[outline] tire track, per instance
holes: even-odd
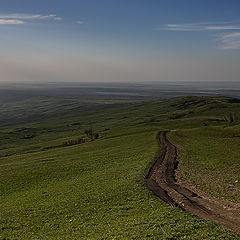
[[[231,201],[220,200],[210,197],[204,193],[199,192],[191,187],[181,183],[176,177],[175,173],[178,166],[178,152],[176,147],[167,139],[167,131],[161,131],[158,136],[158,138],[162,146],[161,154],[149,170],[145,178],[146,187],[162,200],[173,207],[178,207],[195,215],[197,215],[205,219],[217,222],[226,228],[234,231],[240,234],[240,204],[229,202]]]

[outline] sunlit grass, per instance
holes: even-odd
[[[1,150],[0,167],[0,239],[240,239],[237,235],[224,229],[218,225],[177,209],[173,209],[153,195],[144,185],[144,176],[160,150],[156,137],[159,130],[168,129],[182,129],[181,134],[192,136],[187,138],[171,136],[176,143],[180,140],[181,151],[191,163],[194,172],[199,165],[198,159],[208,160],[202,164],[206,166],[217,176],[219,172],[230,166],[230,162],[234,164],[238,153],[232,155],[231,159],[222,163],[220,158],[211,159],[214,154],[211,150],[218,152],[217,148],[229,147],[236,151],[238,143],[231,135],[234,130],[230,128],[223,129],[225,123],[219,120],[226,109],[217,112],[213,110],[212,116],[208,111],[202,111],[203,106],[195,107],[195,112],[180,119],[170,119],[169,116],[176,111],[183,111],[178,109],[187,99],[175,99],[167,101],[126,105],[117,108],[107,108],[103,106],[96,111],[92,110],[81,112],[61,112],[60,117],[49,116],[45,119],[38,119],[28,124],[17,124],[1,130],[1,147],[6,149]],[[66,147],[43,150],[47,147],[53,147],[77,137],[84,137],[84,130],[92,126],[100,135],[99,139],[82,144]],[[30,139],[21,139],[22,133],[19,129],[27,127],[35,130],[36,136]],[[212,124],[207,131],[199,129],[207,119]],[[227,197],[236,201],[236,196],[230,191]],[[220,189],[214,189],[215,193],[222,197]],[[192,175],[186,176],[188,180],[192,181]],[[204,168],[201,169],[204,183]],[[204,143],[201,139],[207,139],[208,143]],[[82,123],[79,125],[71,125],[71,123]],[[204,155],[206,147],[208,155]],[[228,111],[232,111],[230,104]],[[227,139],[234,139],[230,143]],[[240,175],[237,171],[235,176]],[[209,189],[214,186],[210,184]],[[212,127],[217,125],[221,127]]]

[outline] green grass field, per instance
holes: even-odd
[[[159,130],[171,129],[170,139],[179,147],[181,156],[180,169],[182,177],[202,190],[217,197],[239,202],[240,196],[239,187],[240,173],[239,168],[240,144],[240,125],[237,117],[240,105],[237,101],[227,98],[184,97],[161,101],[139,102],[129,102],[85,103],[79,102],[73,107],[62,103],[56,100],[44,103],[44,113],[41,114],[43,107],[40,103],[34,109],[34,116],[28,108],[23,115],[19,114],[18,107],[14,108],[14,101],[1,119],[0,138],[0,239],[192,239],[240,239],[238,235],[218,225],[169,206],[154,196],[144,185],[144,176],[160,150],[156,137]],[[100,134],[99,140],[90,141],[83,132],[90,127]],[[84,138],[87,143],[64,147],[60,146],[65,142],[79,137]],[[227,119],[231,112],[237,114],[233,122]],[[58,110],[54,109],[54,104],[58,105]],[[12,120],[6,124],[10,116]]]
[[[182,159],[179,170],[182,176],[199,189],[207,193],[220,199],[227,199],[236,202],[240,202],[240,170],[239,166],[240,160],[240,152],[239,147],[240,143],[239,126],[234,127],[229,127],[225,128],[221,127],[203,127],[187,130],[181,130],[172,134],[172,139],[178,146],[180,150]]]

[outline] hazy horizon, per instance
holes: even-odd
[[[216,0],[193,2],[189,0],[182,2],[175,0],[130,0],[119,0],[115,1],[107,0],[100,1],[94,0],[70,0],[36,1],[24,0],[20,3],[16,0],[2,0],[1,4],[0,17],[0,29],[1,33],[0,44],[1,55],[0,60],[1,83],[28,82],[117,82],[133,83],[144,82],[235,82],[239,81],[240,71],[239,65],[240,59],[240,21],[239,12],[240,2],[236,0]]]

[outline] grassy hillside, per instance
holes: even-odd
[[[41,107],[34,108],[37,114],[28,124],[24,116],[18,117],[18,109],[11,108],[8,113],[16,117],[15,121],[2,125],[0,132],[1,151],[0,156],[0,239],[240,239],[237,235],[215,224],[170,207],[154,196],[145,188],[143,180],[148,168],[154,160],[159,150],[156,135],[159,130],[168,129],[176,130],[171,135],[171,139],[180,146],[182,159],[180,167],[183,177],[216,196],[238,201],[239,197],[239,189],[223,191],[226,186],[239,178],[240,174],[236,167],[239,162],[238,135],[239,129],[237,116],[232,123],[227,117],[232,111],[237,115],[240,105],[236,100],[227,98],[213,98],[187,97],[168,100],[137,103],[88,104],[87,107],[79,107],[65,111],[65,107],[60,107],[56,113],[51,102],[48,112],[43,118],[36,117],[41,114]],[[98,140],[90,141],[83,132],[92,127],[100,136]],[[80,138],[85,139],[86,143],[63,147],[63,143]],[[215,176],[214,181],[223,186],[217,187],[213,184],[206,185],[210,171]],[[232,167],[231,172],[227,172],[223,182],[221,177],[225,169]],[[228,159],[226,149],[234,153]],[[202,181],[197,182],[201,176]]]
[[[240,170],[239,166],[240,162],[239,158],[240,150],[239,151],[240,142],[239,125],[232,127],[203,127],[186,130],[180,130],[171,134],[171,138],[178,146],[180,150],[181,160],[179,170],[184,179],[193,184],[199,189],[206,192],[211,195],[220,198],[228,199],[236,202],[240,202]]]

